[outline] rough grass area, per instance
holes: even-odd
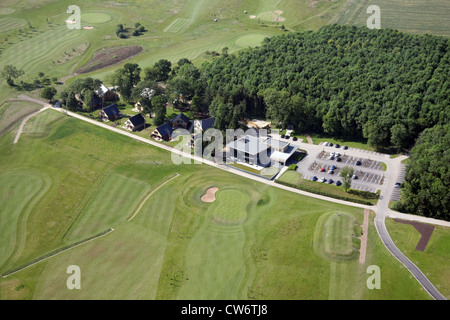
[[[0,136],[1,136],[18,124],[27,116],[41,109],[43,107],[36,104],[25,102],[8,102],[0,107]]]

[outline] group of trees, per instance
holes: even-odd
[[[369,144],[380,149],[391,147],[401,150],[412,148],[415,140],[424,129],[449,121],[450,88],[448,78],[450,66],[449,39],[425,35],[411,35],[388,29],[374,30],[349,26],[329,25],[315,32],[292,33],[265,39],[262,47],[241,51],[237,54],[223,55],[200,68],[201,103],[208,106],[215,116],[224,118],[217,123],[230,122],[237,106],[244,105],[243,115],[250,117],[267,117],[284,128],[289,125],[295,126],[298,131],[324,133],[337,137],[368,140]],[[218,103],[222,108],[216,113]]]
[[[81,104],[84,111],[88,112],[93,110],[95,106],[93,99],[95,93],[99,88],[102,83],[99,79],[94,79],[89,77],[85,79],[78,79],[71,83],[67,88],[62,91],[60,96],[62,104],[68,109],[72,111],[79,111]]]
[[[139,36],[143,34],[143,33],[147,31],[145,27],[139,22],[138,21],[135,25],[134,30],[133,28],[132,32],[130,28],[125,28],[123,24],[121,24],[117,25],[115,30],[116,36],[123,39],[128,38],[130,33],[131,33],[132,36]]]
[[[185,58],[180,60],[174,65],[169,61],[165,59],[161,59],[152,66],[142,70],[138,64],[132,63],[127,63],[121,68],[115,71],[109,78],[110,83],[117,88],[125,102],[132,103],[140,102],[144,109],[144,113],[149,114],[155,113],[154,124],[159,125],[165,123],[166,110],[166,106],[168,102],[180,108],[184,108],[189,106],[192,111],[199,112],[207,112],[208,108],[199,97],[203,88],[200,84],[200,72],[198,68],[194,66],[190,60]]]
[[[395,203],[395,209],[402,211],[445,220],[450,221],[450,153],[449,149],[450,143],[450,124],[438,125],[432,128],[425,130],[419,137],[415,146],[412,148],[406,169],[405,182],[403,188],[402,201]]]

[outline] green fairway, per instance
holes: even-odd
[[[236,45],[238,45],[240,47],[251,47],[260,46],[266,36],[264,35],[258,34],[254,34],[256,35],[250,35],[244,36],[236,40]]]
[[[125,176],[118,174],[109,174],[98,186],[98,188],[81,212],[74,224],[69,230],[64,241],[71,242],[81,240],[88,235],[94,235],[109,228],[114,227],[120,222],[126,219],[143,199],[150,189],[149,185],[142,181],[131,179]]]
[[[378,0],[358,0],[347,3],[345,10],[341,14],[339,18],[335,22],[346,24],[365,26],[371,14],[366,12],[367,8],[372,5],[376,5],[380,8],[381,14],[381,28],[389,28],[411,33],[431,34],[450,37],[450,26],[448,22],[448,13],[450,9],[450,2],[443,0],[406,0],[400,1]]]
[[[10,17],[0,17],[0,32],[4,32],[15,29],[21,28],[26,26],[26,21],[22,19],[18,18]]]
[[[34,198],[35,202],[40,197],[37,197],[41,190],[45,190],[47,182],[39,177],[38,175],[27,172],[24,170],[16,173],[4,174],[0,175],[0,197],[2,205],[0,224],[0,234],[2,234],[2,239],[0,242],[0,265],[4,265],[15,249],[19,249],[23,244],[23,238],[27,217],[32,207],[31,202]]]

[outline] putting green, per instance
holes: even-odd
[[[82,13],[81,18],[83,22],[93,24],[98,24],[105,23],[111,20],[112,19],[111,15],[110,15],[106,13],[93,12],[89,12],[87,13]]]
[[[337,259],[352,259],[359,256],[359,251],[353,248],[352,234],[354,217],[353,216],[337,212],[329,216],[324,224],[323,237],[323,249],[325,254],[330,257]]]
[[[255,34],[253,35],[247,35],[242,37],[237,40],[236,41],[236,45],[243,48],[250,47],[260,46],[265,38],[266,38],[266,35],[259,34]]]
[[[270,22],[280,22],[285,21],[285,18],[280,17],[279,14],[276,13],[272,11],[268,12],[263,12],[256,17],[263,21]]]
[[[250,200],[249,196],[245,193],[241,191],[232,189],[226,189],[221,191],[220,188],[216,195],[216,202],[214,206],[212,214],[214,218],[214,222],[222,224],[238,224],[242,223],[246,220],[247,216],[247,212],[246,208]]]

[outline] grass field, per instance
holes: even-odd
[[[348,299],[393,298],[428,299],[427,295],[405,269],[384,249],[371,222],[369,233],[369,248],[365,265],[360,265],[357,259],[342,259],[348,252],[353,231],[352,224],[362,224],[362,210],[308,198],[249,180],[203,165],[172,165],[169,153],[48,110],[39,116],[41,136],[25,132],[17,145],[10,144],[14,137],[9,131],[0,138],[0,154],[4,172],[14,172],[13,176],[2,175],[1,179],[11,181],[0,188],[0,198],[6,200],[15,230],[3,224],[1,232],[10,235],[0,241],[0,252],[11,252],[7,261],[0,266],[3,273],[80,239],[86,239],[109,228],[115,229],[104,236],[76,247],[0,280],[0,299],[9,299],[242,299]],[[370,263],[382,267],[384,289],[374,292],[367,289],[365,269]],[[82,290],[66,289],[67,267],[74,264],[80,266],[82,273]],[[212,186],[219,187],[215,203],[203,203],[200,197]],[[22,177],[32,172],[38,172],[21,193],[10,191],[12,185],[26,184]],[[316,246],[338,255],[339,259],[316,252]],[[25,209],[14,204],[24,199],[31,199]],[[126,220],[140,203],[141,209],[131,221]],[[45,182],[46,188],[39,187],[41,180]],[[345,220],[335,219],[338,212]],[[13,243],[14,233],[20,241]]]
[[[114,231],[0,280],[0,299],[429,299],[428,295],[397,260],[390,255],[378,237],[371,219],[369,226],[368,250],[365,265],[360,265],[357,258],[358,244],[353,238],[354,226],[362,224],[363,210],[308,198],[203,165],[173,165],[169,153],[49,110],[30,120],[18,144],[12,144],[19,120],[38,106],[9,101],[0,108],[0,198],[2,204],[0,226],[0,272],[3,273],[110,228]],[[205,60],[204,53],[228,47],[230,53],[249,46],[257,46],[263,37],[282,34],[281,24],[294,31],[314,29],[326,24],[340,11],[346,1],[243,0],[219,1],[172,0],[129,0],[125,9],[122,2],[84,1],[82,5],[82,23],[94,26],[92,30],[69,30],[66,26],[68,0],[39,2],[29,0],[16,3],[10,1],[0,8],[0,68],[7,63],[25,69],[25,79],[42,71],[51,77],[64,77],[85,64],[100,48],[140,45],[145,51],[131,60],[144,68],[163,58],[175,62],[181,58],[189,58],[198,64]],[[441,230],[439,239],[421,262],[429,267],[432,261],[440,262],[430,268],[438,284],[448,293],[450,283],[436,274],[447,264],[448,230]],[[116,37],[114,31],[118,23],[133,26],[138,21],[148,29],[144,35],[123,40]],[[367,290],[365,269],[374,263],[382,269],[382,290]],[[82,271],[82,290],[67,290],[68,265],[79,265]],[[213,203],[202,203],[201,196],[212,186],[220,188]],[[0,87],[0,102],[18,93],[1,82]],[[103,80],[119,66],[113,66],[83,76],[93,76]],[[279,9],[283,22],[263,21]],[[74,53],[83,46],[83,54]],[[127,219],[139,208],[132,220]],[[262,16],[250,20],[249,15]]]
[[[389,28],[411,33],[425,33],[443,36],[450,37],[450,26],[448,22],[448,12],[450,12],[450,2],[443,0],[406,0],[400,1],[378,0],[354,0],[348,2],[341,16],[336,20],[338,23],[365,26],[367,21],[371,14],[366,12],[367,8],[371,5],[375,5],[379,6],[381,13],[381,28]]]
[[[417,244],[420,239],[421,235],[413,226],[395,222],[391,219],[387,219],[386,224],[388,230],[395,244],[410,260],[418,266],[442,294],[448,299],[450,298],[450,271],[447,267],[444,271],[437,266],[441,265],[450,265],[450,230],[447,228],[436,226],[424,252],[415,250]]]

